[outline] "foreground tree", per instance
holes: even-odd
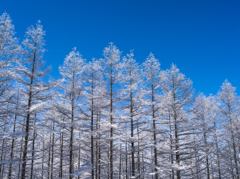
[[[27,101],[26,107],[25,122],[25,134],[23,151],[22,158],[22,164],[21,177],[22,179],[26,178],[26,168],[28,160],[27,156],[28,152],[28,147],[31,125],[32,127],[35,115],[36,106],[39,108],[46,103],[43,102],[46,101],[49,96],[45,93],[49,88],[50,86],[44,82],[43,77],[48,74],[49,68],[42,70],[40,69],[44,66],[43,55],[45,51],[44,47],[45,43],[44,40],[45,30],[44,32],[39,20],[36,27],[32,26],[27,30],[25,38],[23,42],[24,51],[23,49],[24,59],[20,62],[18,62],[17,70],[19,74],[18,81],[25,86],[24,96]]]

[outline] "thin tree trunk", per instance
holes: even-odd
[[[146,172],[145,171],[145,165],[144,161],[143,152],[142,153],[142,165],[143,163],[142,168],[142,173]],[[143,176],[143,178],[144,178],[144,177]]]
[[[10,156],[11,162],[9,166],[9,170],[8,179],[11,179],[12,173],[12,162],[14,150],[14,144],[15,140],[13,137],[12,141],[11,150]],[[14,119],[13,133],[15,133],[16,125],[17,115],[19,100],[19,89],[18,92],[16,105],[16,109]]]
[[[111,74],[110,89],[111,87],[110,91],[111,95],[110,93],[110,122],[111,126],[110,131],[110,178],[113,179],[113,127],[112,129],[113,121],[113,66],[111,65],[111,72],[110,76]]]
[[[137,131],[138,145],[138,153],[137,151],[138,159],[138,175],[140,175],[140,149],[139,145],[140,147],[139,136],[139,125],[137,120]]]
[[[125,153],[126,157],[125,167],[126,173],[126,179],[128,179],[128,146],[127,141],[126,139],[125,147],[125,151],[126,155]]]
[[[96,148],[95,146],[95,162],[96,160],[95,165],[95,179],[98,179],[98,143],[96,140],[95,144]],[[97,129],[96,130],[97,132]]]
[[[20,178],[21,170],[21,166],[19,163],[18,172],[18,179]],[[22,151],[23,143],[23,136],[21,139],[21,146],[20,151]],[[19,160],[20,159],[21,161],[22,157],[22,152],[20,152]],[[24,124],[23,127],[22,132],[24,129]]]
[[[33,131],[34,129],[33,134],[32,151],[32,155],[31,166],[31,170],[30,179],[34,178],[33,177],[33,173],[34,161],[34,156],[35,150],[34,152],[35,144],[35,137],[36,133],[35,129],[36,119],[36,113],[35,115],[34,123],[33,127],[34,128]]]
[[[50,174],[51,170],[50,171],[51,167],[50,164],[51,166],[50,160],[51,162],[51,152],[50,147],[51,149],[51,144],[52,138],[51,140],[52,134],[50,134],[50,138],[49,143],[50,144],[49,147],[48,160],[48,179],[50,178]]]
[[[204,137],[203,135],[204,139],[204,143],[206,148],[207,148],[205,152],[206,157],[206,161],[207,173],[207,179],[210,179],[210,175],[209,162],[208,152],[207,139],[207,135],[205,131],[205,126],[204,127]],[[203,121],[205,125],[205,121],[205,120],[203,117]]]
[[[41,178],[43,179],[44,177],[43,178],[44,174],[43,176],[44,172],[44,157],[45,157],[44,153],[45,149],[44,136],[43,137],[43,144],[42,157],[42,174]]]
[[[175,141],[176,157],[176,161],[177,165],[180,165],[180,160],[179,149],[179,145],[178,130],[177,114],[176,107],[176,100],[175,87],[175,83],[174,78],[172,75],[173,85],[173,95],[174,105],[173,107],[175,127]],[[178,169],[177,172],[177,179],[181,179],[180,171]]]
[[[101,177],[101,143],[99,140],[98,145],[99,145],[98,150],[99,150],[98,153],[98,176],[99,178],[98,179],[102,178]],[[99,124],[97,125],[99,125],[98,129],[100,130],[101,126],[100,124],[101,120],[99,113],[100,112],[96,113],[99,115],[97,116]]]
[[[0,150],[2,150],[1,155],[1,161],[3,161],[3,152],[5,140],[3,139],[2,145],[2,149]],[[0,164],[0,176],[2,176],[2,172],[3,168],[2,170],[3,166],[4,165]]]
[[[79,145],[78,158],[78,168],[79,170],[81,166],[81,162],[80,164],[81,160],[80,157],[81,159],[81,151],[80,138],[80,132],[79,134]],[[78,176],[78,179],[80,179],[80,176]]]
[[[173,158],[172,147],[173,149],[172,144],[173,146],[172,141],[172,133],[171,124],[170,111],[169,112],[169,128],[170,142],[170,148],[171,154],[170,159],[172,167],[173,165]],[[174,171],[175,170],[171,169],[172,173],[171,175],[171,179],[174,179]]]
[[[92,167],[91,171],[92,177],[90,178],[94,179],[94,146],[93,131],[93,124],[94,126],[93,121],[93,117],[94,119],[93,112],[93,107],[94,103],[93,94],[94,96],[93,87],[94,87],[93,84],[93,74],[92,77],[92,81],[91,88],[92,86],[91,97],[92,95],[91,104],[92,102],[91,107],[91,169]]]
[[[232,160],[232,154],[229,141],[228,142],[229,153],[230,159],[230,165],[231,171],[232,179],[234,179],[234,171],[232,162],[233,158]]]
[[[75,111],[74,107],[75,93],[74,91],[75,89],[74,79],[75,81],[75,71],[73,74],[72,89],[71,96],[72,94],[71,98],[72,96],[71,101],[71,124],[70,139],[70,159],[69,163],[70,161],[69,170],[69,179],[72,179],[73,178],[71,174],[74,172],[73,159],[73,140],[74,126],[73,128],[74,122],[74,109]]]
[[[214,120],[214,124],[215,134],[214,132],[215,139],[216,151],[217,149],[216,153],[217,151],[217,159],[218,171],[219,179],[221,179],[221,167],[220,162],[219,151],[218,142],[217,131],[216,127],[216,123]]]
[[[54,120],[53,123],[53,130],[52,143],[52,152],[51,165],[51,179],[53,179],[53,173],[54,159],[54,139],[55,141],[54,137],[55,139],[54,129],[55,125],[54,127]]]
[[[120,160],[119,164],[120,162],[119,167],[119,179],[121,179],[121,171],[122,161],[121,159],[122,155],[121,157],[122,151],[122,144],[120,144]]]
[[[153,127],[153,132],[154,148],[154,157],[155,171],[156,175],[155,173],[155,179],[158,179],[158,175],[157,171],[158,171],[156,167],[158,166],[157,152],[157,148],[156,144],[157,146],[156,135],[156,127],[155,112],[155,107],[154,103],[155,101],[154,96],[154,92],[153,81],[151,82],[152,98],[152,111]]]
[[[132,177],[135,177],[135,150],[133,138],[134,136],[134,128],[133,124],[134,126],[133,119],[133,99],[132,84],[132,72],[130,68],[130,109],[131,125],[131,139],[132,137],[131,142],[131,158],[132,156],[131,163],[132,165],[131,166],[132,170],[131,171]]]
[[[232,143],[234,155],[235,168],[236,172],[236,179],[239,179],[238,162],[237,161],[237,152],[236,147],[234,134],[233,130],[233,126],[232,121],[230,116],[231,133]],[[230,113],[230,109],[229,107],[229,111]]]
[[[63,145],[64,141],[63,143],[64,137],[64,132],[63,130],[60,134],[60,140],[61,144],[60,149],[60,167],[59,178],[62,178],[63,176]],[[62,122],[64,122],[64,118],[62,118]]]
[[[35,48],[33,59],[33,63],[30,82],[30,87],[28,97],[27,115],[26,122],[25,137],[24,146],[23,157],[22,172],[21,179],[25,179],[25,177],[27,158],[28,141],[29,135],[29,131],[30,125],[29,127],[30,119],[30,113],[29,111],[32,105],[32,90],[34,77],[35,69],[36,52],[36,45],[37,47],[36,41],[34,46]]]
[[[4,150],[5,140],[4,138],[2,141],[1,154],[1,161],[3,161]],[[2,172],[4,168],[4,165],[0,164],[0,176],[2,176]],[[4,132],[5,134],[6,130],[6,123],[5,121],[3,133]],[[3,169],[2,170],[2,168],[3,168]]]

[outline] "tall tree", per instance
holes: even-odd
[[[139,150],[138,145],[136,147],[135,144],[137,141],[136,132],[137,126],[140,122],[141,116],[143,112],[143,92],[141,92],[142,84],[142,78],[139,65],[137,64],[135,59],[133,58],[134,56],[133,52],[129,53],[131,54],[127,54],[127,57],[124,57],[123,62],[123,75],[124,79],[122,83],[123,83],[123,87],[124,91],[123,95],[125,96],[124,101],[123,99],[124,104],[123,104],[126,117],[125,119],[128,124],[130,120],[130,137],[127,136],[128,140],[126,141],[130,141],[131,145],[131,177],[139,176],[139,172],[137,175],[136,170],[135,153],[140,151]]]
[[[229,156],[233,158],[234,164],[231,164],[234,166],[235,170],[234,174],[236,179],[239,179],[239,166],[238,155],[239,155],[237,143],[236,141],[237,131],[236,127],[239,121],[239,111],[240,103],[239,98],[236,93],[236,88],[231,85],[231,83],[226,80],[224,80],[226,81],[222,84],[221,89],[218,93],[218,98],[220,102],[220,109],[223,126],[226,132],[226,138],[227,142],[231,144],[231,150],[232,156]]]
[[[46,50],[44,48],[45,43],[44,40],[45,31],[44,31],[42,26],[38,20],[36,27],[32,26],[28,28],[25,36],[25,40],[23,41],[23,45],[24,51],[23,49],[24,59],[18,62],[17,70],[19,74],[18,81],[24,85],[26,90],[24,91],[24,95],[27,102],[26,106],[25,123],[25,134],[23,151],[22,160],[23,160],[22,164],[21,177],[22,179],[26,178],[26,168],[28,159],[27,157],[28,151],[28,147],[30,132],[31,127],[32,127],[35,116],[35,110],[39,108],[45,104],[47,99],[49,98],[49,94],[47,94],[47,91],[50,87],[50,85],[44,82],[43,78],[49,73],[49,67],[44,70],[40,69],[43,67],[44,63],[43,59],[43,55]]]
[[[14,76],[13,66],[13,62],[15,62],[16,61],[20,51],[20,46],[18,45],[18,41],[16,37],[14,37],[15,33],[14,28],[14,26],[10,17],[7,13],[3,13],[0,17],[0,102],[3,103],[7,100],[8,95],[5,95],[10,88],[10,81],[15,75]]]
[[[113,179],[114,175],[114,160],[116,153],[114,153],[114,133],[116,128],[117,120],[116,122],[117,105],[116,105],[120,100],[120,90],[118,84],[121,82],[122,78],[122,65],[120,61],[120,54],[121,54],[119,50],[116,46],[111,43],[109,46],[104,49],[103,70],[104,75],[104,79],[106,83],[106,88],[107,88],[106,92],[104,96],[109,100],[108,105],[108,107],[109,111],[107,116],[109,123],[110,128],[109,145],[110,145],[109,152],[109,178]]]
[[[207,179],[210,179],[210,163],[211,147],[213,143],[210,139],[213,131],[214,125],[212,110],[211,96],[207,97],[202,94],[200,94],[196,99],[193,106],[193,121],[195,128],[195,134],[199,140],[198,141],[197,140],[195,145],[197,146],[197,152],[198,160],[200,161],[204,161],[204,163],[199,163],[199,166],[200,170],[198,174],[198,176],[202,176],[202,177],[206,176]]]
[[[85,61],[82,57],[80,53],[75,49],[77,48],[73,48],[73,49],[65,59],[63,64],[64,65],[59,68],[60,73],[62,77],[61,83],[59,83],[59,87],[63,90],[63,94],[61,94],[60,99],[65,102],[56,104],[56,107],[60,113],[62,113],[65,119],[69,123],[67,127],[67,129],[68,127],[70,132],[69,139],[69,178],[71,179],[73,178],[74,168],[74,160],[73,156],[74,150],[73,148],[75,139],[74,134],[74,130],[76,127],[76,121],[80,120],[80,116],[77,112],[79,109],[79,105],[78,105],[82,94],[83,76],[83,71],[85,67]]]
[[[180,173],[182,168],[181,165],[183,165],[186,160],[185,158],[188,158],[186,150],[188,150],[187,146],[191,146],[189,142],[185,144],[185,140],[189,139],[189,137],[192,132],[190,126],[188,125],[189,121],[189,117],[187,116],[187,112],[190,106],[189,106],[193,101],[193,97],[194,91],[192,88],[192,81],[186,78],[183,74],[179,72],[179,70],[176,65],[172,65],[170,69],[165,71],[165,76],[162,87],[166,99],[167,97],[169,112],[170,112],[170,116],[173,120],[174,140],[173,144],[175,147],[175,154],[176,173],[177,179],[182,178]]]
[[[157,120],[159,112],[158,104],[159,102],[157,96],[160,95],[160,86],[162,78],[161,79],[160,64],[159,62],[152,53],[150,53],[146,60],[143,64],[144,72],[146,87],[148,102],[150,108],[149,109],[148,115],[150,116],[150,120],[152,121],[152,125],[153,139],[153,144],[154,162],[155,168],[154,166],[155,174],[155,178],[158,179],[158,160],[157,141],[157,135],[159,132],[157,129]]]
[[[101,72],[101,62],[98,60],[92,59],[94,60],[90,61],[86,67],[84,79],[85,81],[85,86],[84,93],[85,91],[84,99],[85,112],[82,112],[85,114],[86,122],[86,129],[89,126],[90,130],[91,142],[90,146],[91,150],[91,175],[92,179],[94,179],[95,174],[96,176],[97,174],[97,170],[98,166],[93,164],[96,164],[97,162],[98,151],[97,150],[98,144],[94,143],[97,142],[97,136],[93,134],[99,133],[97,128],[100,123],[99,121],[98,123],[98,114],[101,113],[101,105],[99,105],[99,101],[101,101],[103,92],[104,92],[104,87],[102,81],[103,75]],[[94,169],[96,171],[94,176]],[[89,125],[89,121],[90,121],[90,125]],[[96,150],[95,148],[96,145]]]

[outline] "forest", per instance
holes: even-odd
[[[9,14],[3,13],[0,17],[0,178],[5,179],[81,179],[129,179],[133,178],[142,179],[239,179],[240,165],[240,100],[235,88],[225,79],[216,95],[207,96],[202,93],[195,94],[192,81],[188,78],[173,64],[166,70],[160,69],[160,63],[151,52],[144,63],[140,64],[135,60],[133,51],[123,56],[120,50],[111,42],[103,51],[103,58],[99,59],[85,60],[75,47],[67,55],[59,69],[60,78],[56,79],[49,75],[51,68],[44,66],[45,40],[44,41],[45,32],[40,21],[27,29],[25,37],[21,42],[15,35],[14,26]]]

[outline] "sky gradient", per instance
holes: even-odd
[[[207,95],[211,94],[216,94],[224,80],[227,79],[236,87],[240,87],[239,71],[240,67],[240,0],[226,1],[218,0],[203,0],[199,1],[187,0],[178,1],[160,0],[150,0],[146,1],[140,0],[106,0],[98,1],[89,0],[83,1],[71,0],[67,1],[61,0],[56,1],[50,0],[33,1],[31,0],[2,0],[0,4],[0,14],[7,12],[11,17],[15,26],[16,34],[20,41],[24,38],[24,34],[28,26],[36,24],[37,20],[41,20],[43,26],[46,33],[46,52],[44,59],[53,69],[51,73],[55,78],[59,77],[58,68],[62,63],[67,54],[71,51],[73,47],[77,48],[85,59],[89,60],[94,57],[97,58],[102,58],[103,49],[107,46],[109,42],[113,42],[122,52],[122,56],[134,49],[135,59],[141,64],[151,51],[160,62],[162,69],[168,69],[172,63],[177,65],[181,72],[191,79],[196,92],[202,92]]]

